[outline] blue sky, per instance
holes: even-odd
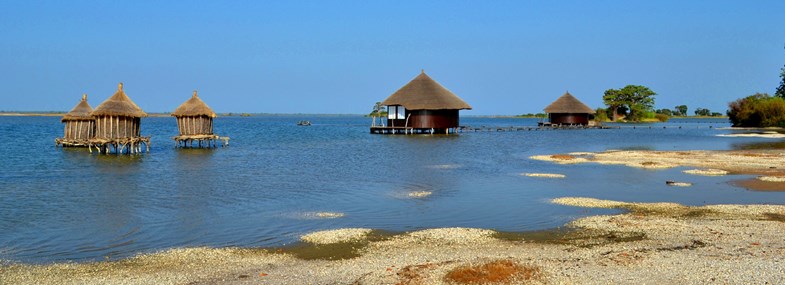
[[[657,91],[656,108],[670,108],[685,103],[692,111],[698,107],[724,112],[729,101],[758,92],[773,93],[780,80],[779,71],[785,63],[785,1],[335,1],[0,1],[0,111],[66,111],[74,106],[85,92],[94,107],[114,93],[118,82],[124,82],[126,93],[147,112],[169,112],[188,99],[194,89],[216,112],[364,114],[423,70],[475,108],[461,114],[478,115],[537,113],[567,90],[593,108],[602,106],[603,90],[639,83]]]

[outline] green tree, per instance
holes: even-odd
[[[371,113],[368,116],[374,117],[374,125],[375,123],[375,118],[379,116],[380,124],[383,119],[383,117],[387,117],[387,113],[384,106],[381,102],[376,102],[372,109]]]
[[[780,84],[777,88],[774,96],[785,99],[785,67],[783,67],[780,74],[781,80]]]
[[[659,109],[654,112],[657,114],[661,114],[669,117],[674,115],[672,111],[669,109]]]
[[[612,112],[614,121],[618,120],[618,115],[624,108],[630,112],[626,115],[626,120],[631,121],[639,121],[644,118],[647,112],[653,112],[654,100],[655,92],[644,86],[638,85],[628,85],[618,90],[614,89],[606,90],[603,97],[604,102]]]
[[[735,127],[785,127],[785,99],[771,96],[765,93],[758,93],[729,103],[729,109],[727,113],[730,120]]]
[[[673,107],[675,108],[673,112],[675,116],[686,116],[688,111],[688,107],[685,105],[680,105]]]
[[[697,108],[694,112],[696,116],[709,116],[711,115],[711,111],[709,109],[701,108]]]
[[[780,84],[777,88],[774,96],[785,99],[785,68],[784,66],[781,70],[781,75],[780,73],[781,80]]]

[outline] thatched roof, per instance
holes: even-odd
[[[592,109],[583,103],[573,96],[568,92],[567,92],[555,101],[546,107],[544,110],[547,113],[576,113],[580,114],[582,113],[595,114],[595,110]]]
[[[453,110],[468,109],[472,109],[472,107],[460,98],[431,78],[423,72],[407,84],[402,87],[382,102],[382,105],[390,106],[393,105],[400,105],[409,110],[438,110],[449,109]]]
[[[179,106],[171,115],[176,117],[191,116],[208,116],[212,118],[216,118],[216,113],[200,99],[197,95],[197,91],[194,91],[192,97],[188,100]]]
[[[92,116],[90,115],[93,109],[87,102],[87,95],[83,94],[81,101],[69,112],[62,117],[61,122],[69,121],[88,120],[93,120]]]
[[[93,116],[99,116],[104,115],[117,116],[140,117],[147,117],[147,114],[132,101],[123,91],[123,84],[119,83],[117,92],[112,96],[98,106],[91,114]]]

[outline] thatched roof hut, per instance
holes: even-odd
[[[595,112],[595,111],[580,101],[568,92],[567,92],[545,108],[544,111],[548,113],[551,124],[561,125],[565,124],[570,125],[588,125],[591,118]]]
[[[147,114],[130,99],[123,91],[123,84],[119,83],[117,92],[98,106],[92,113],[92,116],[97,117],[101,116],[128,117],[136,118],[147,117]]]
[[[206,116],[212,118],[217,117],[216,113],[205,103],[198,97],[196,89],[194,90],[191,98],[179,106],[171,115],[176,117],[195,116]]]
[[[423,70],[419,75],[395,92],[382,102],[382,105],[389,106],[402,106],[409,110],[452,110],[473,109],[470,105],[427,75]]]
[[[213,135],[213,118],[217,117],[216,113],[205,103],[199,98],[196,91],[194,91],[192,97],[179,106],[171,115],[176,117],[180,136],[207,135]]]
[[[140,133],[141,127],[141,117],[145,117],[148,115],[132,101],[123,91],[123,84],[119,83],[117,92],[97,107],[91,114],[95,121],[96,126],[95,131],[95,138],[90,140],[90,145],[98,148],[100,152],[108,153],[111,146],[119,153],[127,149],[129,153],[135,153],[141,151],[141,143],[146,144],[149,152],[149,137],[141,137]]]
[[[472,109],[470,105],[427,75],[423,70],[419,75],[384,100],[381,104],[388,107],[388,127],[402,127],[407,130],[435,132],[440,133],[449,133],[459,126],[459,110]]]
[[[56,139],[56,143],[65,146],[86,146],[89,139],[95,136],[95,123],[94,118],[90,115],[93,110],[87,101],[87,95],[83,94],[81,101],[69,112],[64,115],[61,120],[64,124],[64,134],[63,138]]]
[[[91,115],[93,108],[88,104],[87,99],[87,95],[83,93],[81,101],[71,110],[62,117],[61,122],[72,121],[84,120],[88,120],[92,121],[93,119]]]

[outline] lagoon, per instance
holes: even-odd
[[[576,218],[617,211],[552,205],[551,198],[576,196],[634,202],[675,202],[690,205],[719,204],[785,204],[785,192],[754,192],[732,185],[731,181],[750,178],[749,174],[705,178],[682,173],[683,168],[652,170],[595,164],[561,165],[528,159],[533,155],[618,149],[663,150],[785,148],[781,139],[716,136],[735,132],[724,119],[674,119],[667,123],[645,124],[637,128],[605,129],[501,132],[468,132],[455,136],[390,136],[369,134],[370,118],[357,116],[296,115],[240,117],[220,117],[215,122],[215,133],[231,137],[230,147],[212,149],[176,149],[171,137],[177,134],[175,119],[158,117],[142,119],[142,134],[152,136],[150,152],[131,156],[89,154],[86,149],[55,148],[54,138],[63,134],[59,117],[0,117],[0,135],[3,139],[0,178],[0,260],[33,263],[110,260],[177,247],[276,247],[297,242],[300,236],[314,231],[350,227],[358,227],[397,231],[456,226],[494,229],[501,231],[532,231],[559,227]],[[536,119],[462,117],[462,126],[536,126]],[[552,173],[566,175],[561,180],[526,176],[521,173]],[[668,187],[665,180],[692,182],[692,187]],[[296,126],[299,120],[310,120],[313,126]]]

